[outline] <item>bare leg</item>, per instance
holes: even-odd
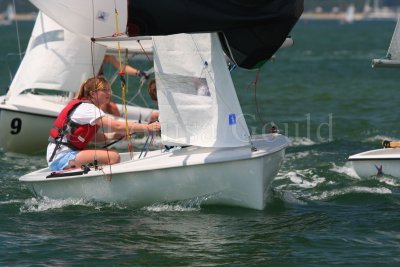
[[[81,166],[90,163],[94,162],[95,158],[97,160],[98,164],[102,165],[109,164],[115,164],[120,162],[120,156],[118,152],[114,150],[99,149],[93,150],[95,149],[90,149],[86,150],[83,150],[78,153],[75,159],[75,165],[77,166]]]

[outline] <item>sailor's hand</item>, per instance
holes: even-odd
[[[139,70],[137,73],[137,76],[141,78],[144,78],[146,81],[148,79],[149,75],[143,71]]]
[[[157,122],[159,121],[148,124],[148,130],[151,132],[157,132],[161,130],[161,126],[159,122]]]
[[[109,135],[107,136],[109,140],[116,140],[126,138],[125,134],[117,132],[113,132],[109,133],[106,133]]]

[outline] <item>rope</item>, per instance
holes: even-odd
[[[122,97],[123,107],[125,118],[125,126],[126,134],[128,142],[128,149],[130,153],[130,157],[132,161],[133,158],[133,147],[131,141],[131,137],[129,129],[128,118],[127,106],[126,95],[126,83],[124,75],[125,75],[125,72],[122,67],[122,61],[121,52],[120,41],[117,41],[117,47],[119,63],[119,75],[121,83],[121,88],[122,92],[121,93]],[[117,34],[119,33],[118,22],[118,11],[116,7],[116,3],[115,0],[114,0],[115,10],[116,33]]]
[[[146,157],[148,152],[153,145],[155,137],[155,135],[152,131],[147,137],[147,138],[142,148],[139,156],[140,159],[143,153],[144,152],[145,152],[143,156],[144,157]],[[150,143],[149,141],[150,138]]]
[[[148,149],[147,148],[147,145],[150,137],[150,133],[147,137],[145,142],[141,150],[140,154],[138,158],[140,159],[144,151]],[[147,153],[147,151],[146,151],[146,155]]]
[[[155,138],[155,135],[152,131],[151,135],[151,139],[150,143],[147,148],[146,152],[144,156],[145,158],[147,155],[147,154],[151,147],[153,147],[154,142]]]

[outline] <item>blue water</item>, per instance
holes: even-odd
[[[361,181],[346,160],[351,154],[380,147],[381,139],[399,140],[399,69],[371,69],[371,59],[385,56],[395,24],[391,21],[357,22],[353,24],[343,25],[335,21],[300,21],[292,32],[295,43],[293,47],[278,51],[275,61],[263,66],[255,86],[256,72],[236,70],[233,76],[249,127],[255,133],[260,133],[275,125],[292,140],[292,145],[287,150],[285,161],[273,185],[273,193],[264,211],[224,207],[206,207],[194,200],[181,203],[169,203],[137,209],[129,207],[70,199],[62,201],[35,198],[31,192],[18,182],[18,176],[45,166],[44,156],[28,157],[0,152],[0,266],[63,266],[76,265],[87,266],[285,266],[400,266],[400,181],[392,177],[379,177]],[[15,70],[17,66],[5,54],[17,52],[15,27],[0,27],[1,44],[0,64]],[[21,38],[25,48],[33,22],[20,23]],[[0,69],[0,89],[2,95],[9,83],[7,67]]]

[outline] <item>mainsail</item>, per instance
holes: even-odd
[[[303,0],[215,0],[190,1],[186,0],[128,0],[128,34],[132,36],[139,35],[165,35],[179,33],[220,32],[220,37],[225,53],[231,57],[240,66],[244,68],[252,68],[259,67],[277,51],[284,41],[288,34],[299,18],[303,10]]]
[[[201,34],[183,34],[153,37],[154,55],[154,63],[156,78],[158,101],[162,131],[162,143],[168,145],[195,145],[205,147],[237,147],[249,144],[249,133],[226,62],[219,39],[216,33],[205,33]]]
[[[36,7],[62,26],[70,31],[87,36],[96,37],[110,36],[116,33],[116,23],[115,10],[118,10],[118,25],[119,31],[124,32],[126,28],[127,14],[127,0],[97,0],[93,1],[71,0],[30,0]]]
[[[102,63],[104,55],[106,51],[106,47],[95,44],[92,46],[90,40],[66,30],[43,13],[39,12],[25,55],[12,82],[9,90],[7,94],[7,98],[11,98],[19,94],[25,90],[35,88],[76,92],[79,88],[81,83],[98,71]]]
[[[119,32],[127,31],[129,36],[145,36],[166,35],[182,33],[219,32],[219,36],[225,52],[235,63],[244,68],[258,68],[275,53],[282,44],[302,13],[303,9],[303,0],[189,0],[117,0],[113,1],[107,0],[86,1],[76,0],[30,0],[35,6],[44,12],[50,17],[71,31],[92,37],[112,36],[116,32],[115,18],[113,18],[114,9],[118,9],[118,22]]]
[[[372,62],[372,66],[375,67],[400,67],[400,16],[399,18],[394,31],[388,51],[386,57],[383,59],[373,59]]]

